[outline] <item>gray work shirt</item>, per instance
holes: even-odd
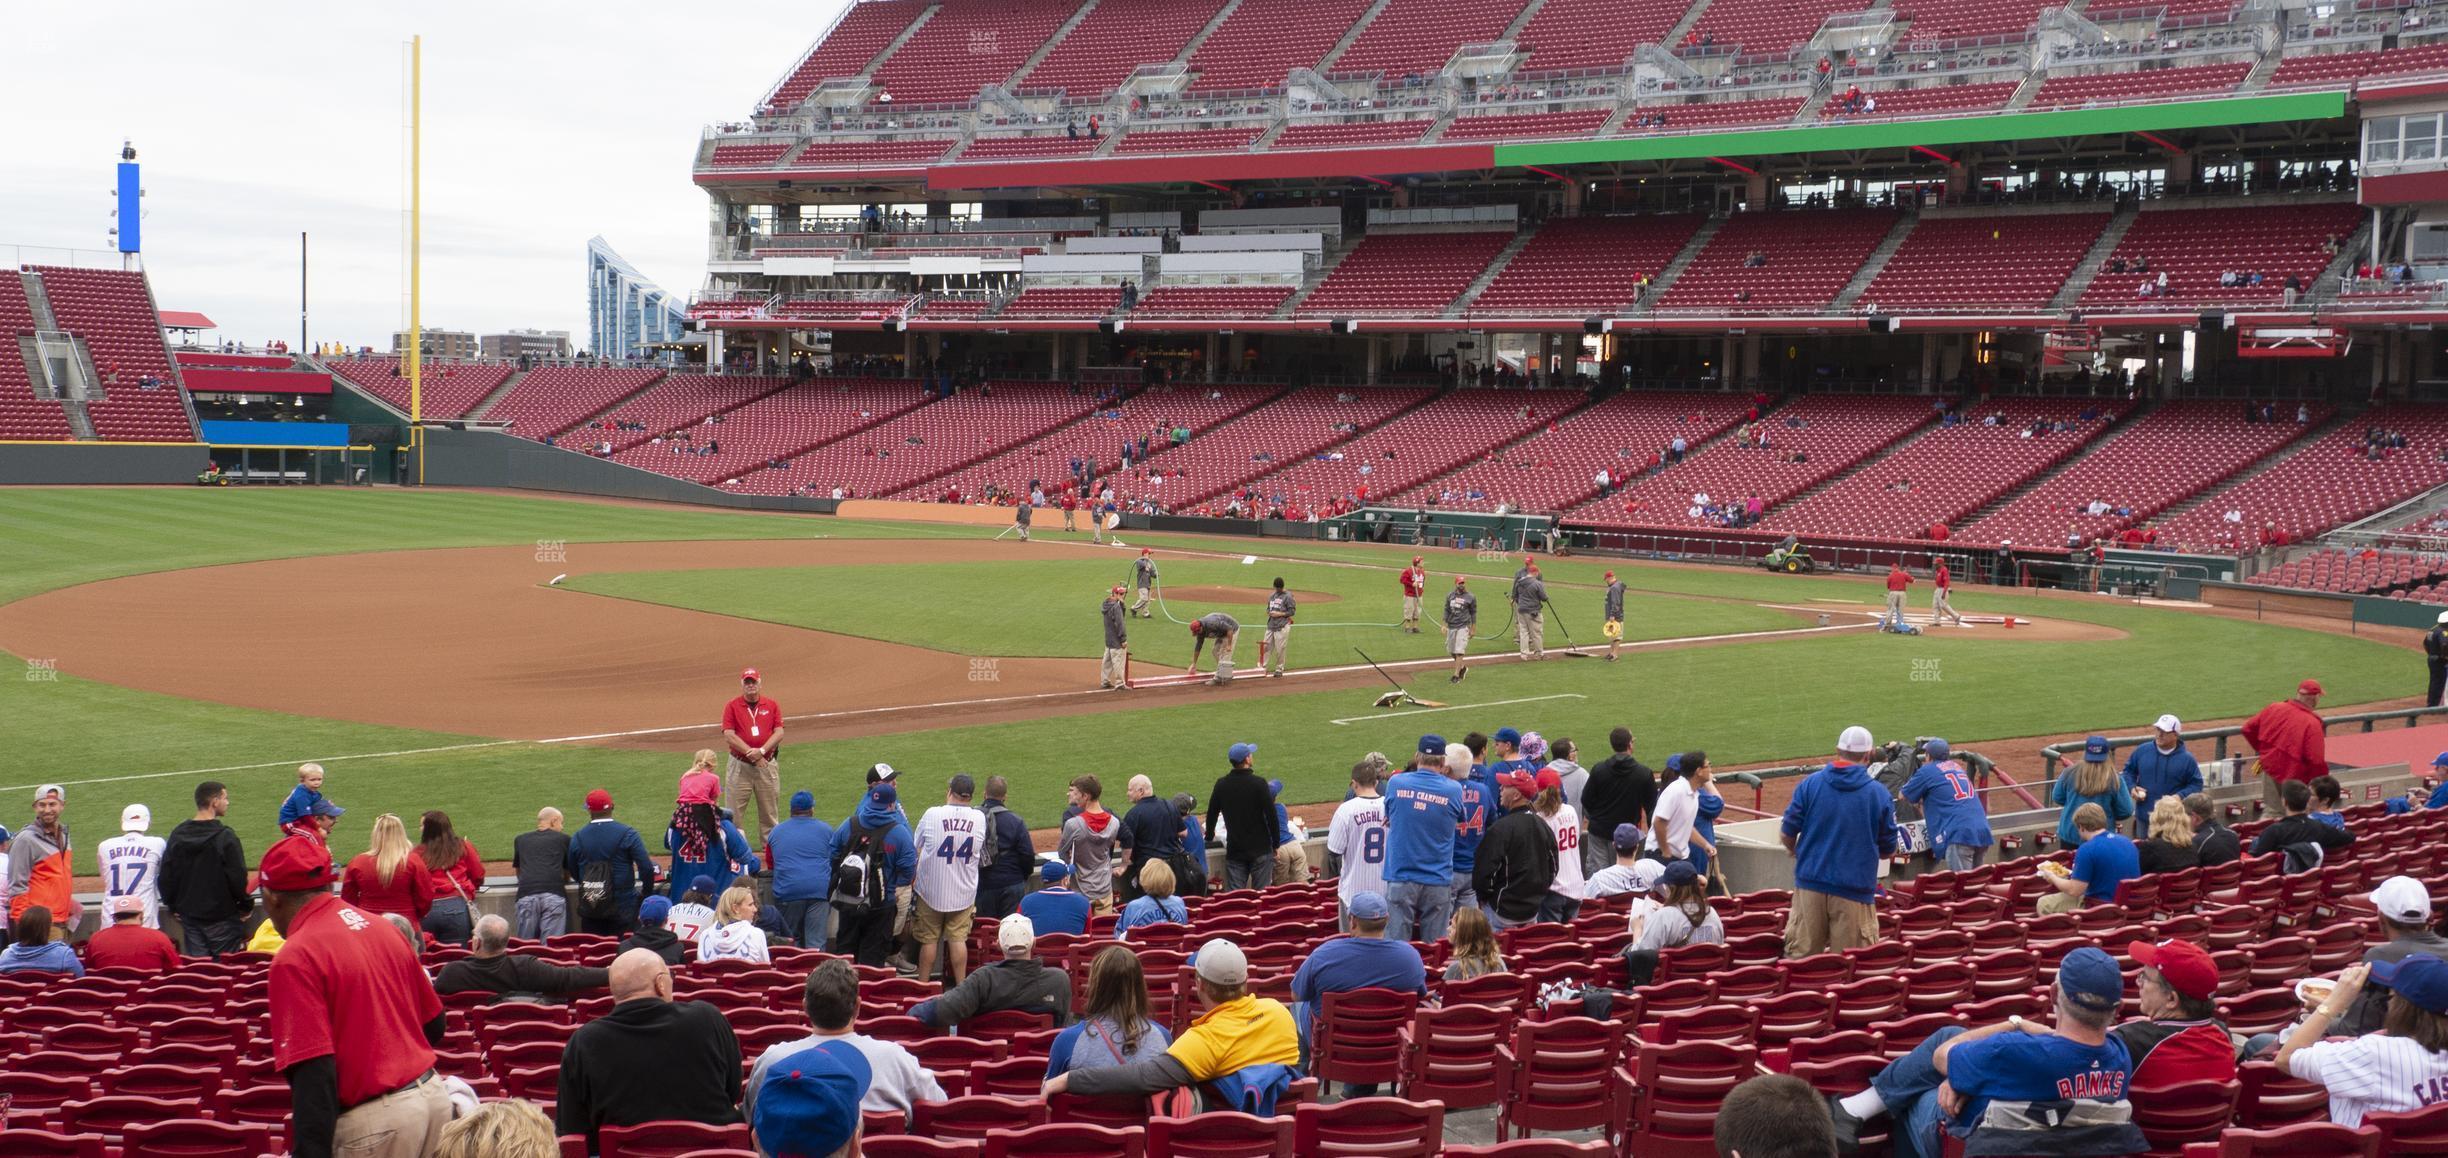
[[[1535,575],[1525,570],[1515,576],[1512,589],[1512,601],[1517,612],[1523,614],[1534,614],[1540,611],[1545,600],[1544,582]]]
[[[1604,619],[1620,621],[1623,617],[1625,584],[1619,580],[1607,586],[1604,597]]]
[[[1272,631],[1283,630],[1289,626],[1297,608],[1297,601],[1289,591],[1279,591],[1271,594],[1267,606],[1267,630]]]
[[[1134,563],[1134,575],[1138,587],[1150,587],[1157,576],[1157,568],[1152,558],[1142,557]]]
[[[1474,627],[1476,619],[1476,599],[1466,590],[1457,587],[1447,597],[1445,603],[1444,624],[1450,631]]]
[[[1126,647],[1127,637],[1124,626],[1125,608],[1121,599],[1110,597],[1102,605],[1101,610],[1105,640],[1104,645],[1108,650]]]
[[[1206,635],[1210,637],[1219,637],[1237,631],[1240,625],[1236,619],[1223,612],[1216,612],[1200,617],[1196,622],[1203,628]]]
[[[1015,515],[1017,523],[1022,526],[1030,525],[1033,515],[1033,508],[1028,502],[1022,502],[1016,509]]]

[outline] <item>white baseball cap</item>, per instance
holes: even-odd
[[[997,931],[998,946],[1007,951],[1016,948],[1028,948],[1032,946],[1036,938],[1033,922],[1024,916],[1016,914],[1002,919],[998,924]]]
[[[1212,984],[1226,986],[1246,984],[1248,977],[1248,963],[1246,955],[1235,943],[1222,938],[1214,938],[1203,944],[1195,955],[1197,976]]]
[[[2180,719],[2172,714],[2163,714],[2155,720],[2154,727],[2159,731],[2173,733],[2181,733],[2183,729]]]
[[[2399,875],[2388,878],[2367,896],[2381,915],[2399,924],[2428,925],[2433,913],[2432,899],[2423,883],[2411,877]]]
[[[63,787],[58,784],[43,784],[36,789],[34,800],[38,802],[48,797],[57,796],[64,802],[65,796]]]
[[[1848,727],[1843,731],[1837,743],[1837,750],[1841,752],[1854,753],[1865,753],[1873,750],[1875,745],[1872,735],[1867,728],[1857,725]]]
[[[2439,616],[2437,622],[2444,625],[2448,625],[2448,611],[2444,611]]]
[[[149,809],[146,805],[139,803],[129,805],[122,811],[121,824],[122,832],[141,832],[149,830],[151,819]]]

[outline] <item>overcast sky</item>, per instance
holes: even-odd
[[[162,308],[202,310],[238,340],[297,339],[298,232],[312,234],[311,338],[387,348],[391,331],[404,323],[405,42],[424,35],[424,324],[457,329],[565,328],[584,344],[584,242],[599,233],[650,277],[684,297],[701,283],[708,205],[688,176],[701,126],[745,115],[847,0],[719,11],[629,0],[429,0],[412,6],[213,0],[186,4],[45,3],[14,6],[10,60],[0,75],[0,261],[57,260],[33,247],[110,251],[113,167],[122,138],[133,140],[145,173],[144,258]]]

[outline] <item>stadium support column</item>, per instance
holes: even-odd
[[[1553,365],[1555,353],[1555,334],[1542,332],[1539,336],[1537,363],[1533,381],[1543,384],[1552,380],[1556,375]]]
[[[1063,357],[1064,335],[1058,332],[1050,334],[1050,376],[1059,379],[1063,373]]]
[[[1938,371],[1938,347],[1935,335],[1925,334],[1920,338],[1921,354],[1920,382],[1926,387],[1932,387],[1942,379]]]
[[[1361,338],[1365,351],[1365,383],[1375,385],[1378,381],[1380,356],[1379,341],[1376,335],[1365,335]]]
[[[724,340],[724,331],[717,328],[710,328],[705,331],[707,337],[706,354],[706,370],[710,373],[719,373],[723,367],[725,358]]]
[[[905,329],[903,333],[903,365],[905,378],[916,377],[919,369],[918,346],[917,334]]]
[[[1205,381],[1212,383],[1218,382],[1219,370],[1218,365],[1222,347],[1221,335],[1212,332],[1206,335],[1205,348]]]

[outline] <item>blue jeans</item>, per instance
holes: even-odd
[[[1492,907],[1483,907],[1483,912],[1492,930],[1499,931],[1533,923],[1539,919],[1535,913],[1531,918],[1517,921],[1506,918]]]
[[[789,931],[789,936],[801,946],[822,949],[827,945],[831,912],[829,898],[778,901],[783,926]]]
[[[564,934],[568,927],[566,898],[559,893],[540,893],[516,897],[514,908],[515,918],[515,935],[523,939],[540,940]]]
[[[981,886],[977,899],[976,915],[1000,920],[1016,911],[1027,890],[1027,883],[1024,879],[1007,884],[990,887]]]
[[[1550,891],[1541,901],[1534,919],[1542,922],[1569,923],[1576,917],[1582,901]]]
[[[472,920],[467,902],[456,896],[435,900],[422,923],[423,930],[445,945],[467,946],[472,933]]]
[[[1983,860],[1987,851],[1987,846],[1952,844],[1945,849],[1944,862],[1947,870],[1955,872],[1965,872],[1979,867]]]
[[[1473,885],[1471,871],[1453,873],[1451,888],[1452,905],[1457,909],[1464,907],[1479,908],[1487,912],[1487,907],[1477,896]],[[1436,935],[1443,936],[1446,930],[1440,927]]]
[[[1454,909],[1454,895],[1450,886],[1425,885],[1413,882],[1390,881],[1385,885],[1389,908],[1388,939],[1396,941],[1426,940],[1433,941],[1447,935]]]
[[[1963,1028],[1950,1026],[1937,1031],[1912,1051],[1886,1066],[1871,1083],[1886,1105],[1896,1154],[1901,1158],[1939,1158],[1941,1151],[1940,1132],[1945,1125],[1935,1090],[1945,1081],[1933,1062],[1939,1047],[1966,1032]]]

